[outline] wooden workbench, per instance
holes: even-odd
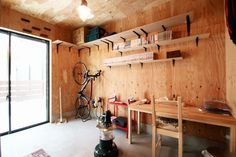
[[[207,124],[221,126],[230,128],[230,151],[234,153],[235,155],[236,151],[236,119],[235,119],[231,116],[204,112],[199,109],[200,108],[192,107],[183,107],[183,113],[182,111],[183,116],[183,120],[202,123]],[[132,142],[132,129],[131,131],[132,125],[131,117],[132,115],[132,111],[137,111],[138,113],[138,135],[140,132],[140,114],[141,112],[151,114],[152,112],[151,104],[143,104],[140,102],[136,102],[138,103],[131,104],[129,105],[128,110],[128,125],[129,123],[128,132],[128,137],[130,145]],[[159,116],[162,116],[172,118],[177,118],[177,107],[172,105],[162,104],[158,104],[157,107],[158,111],[155,113]]]

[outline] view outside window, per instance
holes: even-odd
[[[0,31],[0,134],[30,126],[48,121],[48,104],[47,97],[48,83],[47,85],[48,77],[48,42],[41,40],[23,36],[13,33],[4,33]],[[8,96],[10,92],[10,100]]]
[[[12,130],[18,129],[27,126],[38,123],[43,122],[47,120],[46,92],[46,76],[47,78],[46,71],[46,62],[47,44],[42,42],[38,42],[38,41],[20,37],[13,35],[12,34],[11,43],[12,41],[11,48],[11,100],[12,126]]]

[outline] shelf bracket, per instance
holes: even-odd
[[[196,37],[196,45],[198,48],[199,38],[199,37]]]
[[[57,55],[59,52],[59,45],[63,43],[58,43],[57,45],[56,43],[57,51]]]
[[[158,44],[156,44],[158,48],[158,51],[160,51],[160,45]]]
[[[86,47],[89,49],[89,56],[91,56],[91,48],[90,47]]]
[[[121,56],[123,55],[123,52],[121,51],[119,51]]]
[[[78,49],[78,57],[80,57],[80,49]]]
[[[80,54],[81,50],[85,49],[89,49],[89,57],[91,54],[91,48],[89,47],[85,47],[80,49],[79,48],[79,52]]]
[[[148,37],[148,33],[143,29],[141,28],[140,30],[144,33],[146,37]]]
[[[162,27],[165,32],[166,30],[166,28],[163,24]]]
[[[129,68],[131,68],[131,64],[128,64]]]
[[[69,48],[69,52],[71,52],[71,48],[74,46],[70,46]]]
[[[175,65],[176,60],[174,58],[172,61],[173,68]]]
[[[109,52],[109,43],[103,40],[100,41],[106,44],[107,44],[108,50]]]
[[[98,52],[99,50],[99,45],[95,44],[94,45],[98,48]]]
[[[147,47],[143,47],[145,51],[146,53],[147,51]]]
[[[126,42],[126,39],[123,37],[119,37],[122,39],[123,39],[124,42]]]
[[[78,50],[80,54],[81,50],[85,49],[86,48],[82,48]]]
[[[132,32],[135,33],[138,37],[139,38],[142,36],[135,31]]]
[[[113,41],[106,39],[104,39],[112,44],[112,48],[113,50],[114,42]]]
[[[190,25],[191,27],[190,16],[188,14],[186,17],[187,31],[188,36],[190,36],[190,29],[191,31]]]
[[[140,66],[141,64],[141,68],[143,68],[143,63],[141,61]]]

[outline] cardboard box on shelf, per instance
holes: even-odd
[[[73,43],[78,45],[81,44],[85,43],[86,37],[88,33],[88,29],[89,31],[88,27],[83,27],[76,29],[73,33]]]

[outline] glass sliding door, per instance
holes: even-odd
[[[0,31],[0,134],[4,133],[9,131],[9,103],[8,99],[9,91],[9,73],[8,69],[9,63],[9,58],[8,54],[9,50],[9,36],[7,33]]]
[[[48,113],[47,90],[47,82],[48,78],[47,71],[47,65],[48,43],[41,40],[38,40],[21,36],[16,34],[11,34],[11,74],[10,78],[11,82],[11,129],[14,130],[37,124],[48,121]]]
[[[49,41],[44,40],[12,32],[8,30],[4,30],[0,29],[0,135],[2,135],[21,130],[49,122]]]

